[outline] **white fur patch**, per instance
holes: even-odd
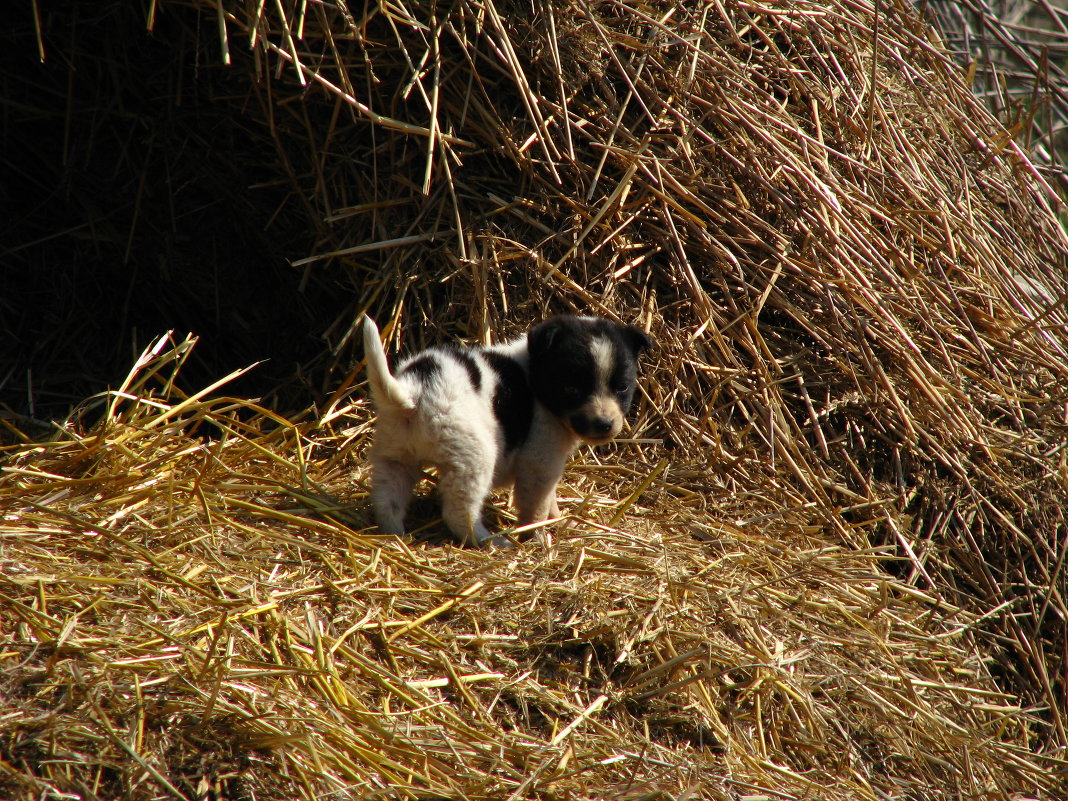
[[[596,373],[596,385],[598,394],[608,394],[608,385],[614,365],[614,355],[612,343],[606,339],[598,337],[590,341],[590,352],[594,362]]]

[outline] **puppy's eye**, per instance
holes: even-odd
[[[611,387],[616,394],[624,394],[632,390],[632,385],[628,382],[618,382]]]

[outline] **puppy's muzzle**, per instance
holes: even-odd
[[[572,428],[578,436],[588,441],[596,443],[604,442],[615,436],[621,428],[618,418],[602,416],[591,416],[580,412],[571,416],[569,421]]]

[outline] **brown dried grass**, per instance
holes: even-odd
[[[281,156],[315,166],[302,173],[283,160],[302,212],[319,226],[320,248],[301,266],[312,280],[347,286],[409,348],[446,336],[507,336],[551,310],[581,309],[645,324],[658,342],[629,440],[580,458],[562,488],[573,523],[552,549],[487,552],[453,548],[427,513],[427,543],[377,536],[368,525],[362,455],[372,419],[364,402],[348,398],[358,370],[312,415],[285,417],[211,387],[185,398],[174,380],[194,343],[162,338],[121,385],[60,427],[51,441],[10,447],[0,480],[2,624],[0,780],[11,797],[130,798],[1062,798],[1067,793],[1065,712],[1066,238],[1054,217],[1061,204],[1013,140],[989,117],[908,7],[858,2],[566,3],[530,6],[461,1],[453,5],[377,6],[356,17],[342,7],[196,4],[249,84]],[[345,364],[355,314],[335,322],[331,360]]]

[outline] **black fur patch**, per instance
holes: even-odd
[[[447,352],[467,370],[472,385],[476,392],[481,390],[482,384],[482,372],[477,362],[467,351],[460,347],[455,345],[447,346]]]
[[[638,352],[649,344],[644,334],[637,329],[617,325],[610,338],[613,343],[612,350],[613,364],[607,383],[608,390],[614,394],[618,401],[622,412],[626,414],[633,399],[637,382],[636,359]],[[637,338],[633,336],[632,332],[640,334],[645,344],[638,344]]]
[[[418,377],[422,384],[426,384],[433,375],[441,370],[441,366],[438,362],[431,354],[426,353],[419,356],[403,366],[399,374],[410,373]]]
[[[519,363],[509,357],[490,351],[486,351],[482,353],[498,377],[497,385],[493,401],[495,415],[504,432],[505,445],[506,451],[511,451],[523,444],[528,436],[532,422],[534,398],[525,372]]]
[[[440,361],[441,357],[450,358],[458,363],[467,371],[469,379],[476,393],[482,388],[482,371],[477,362],[468,352],[459,346],[451,345],[446,345],[423,353],[404,366],[400,372],[415,374],[424,385],[436,374],[440,372],[442,368]]]

